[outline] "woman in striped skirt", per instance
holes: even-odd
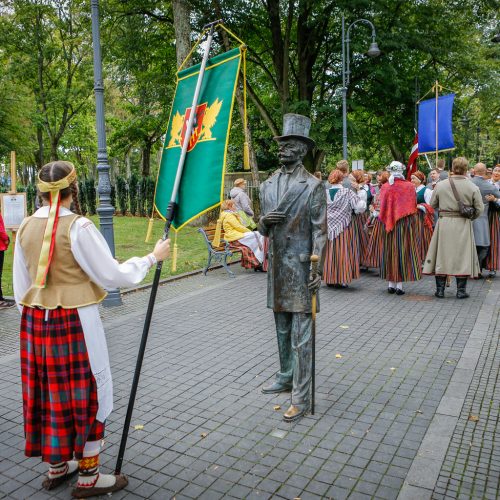
[[[383,248],[385,230],[383,224],[379,218],[380,202],[380,189],[389,179],[389,172],[383,172],[377,176],[378,181],[379,191],[375,195],[372,205],[370,205],[370,217],[367,223],[367,229],[369,237],[367,249],[364,261],[364,265],[369,268],[379,268],[381,263]]]
[[[364,203],[366,208],[361,213],[354,213],[352,218],[354,229],[357,234],[358,248],[358,257],[360,266],[366,266],[364,259],[367,250],[369,237],[366,226],[369,218],[369,212],[367,211],[368,201],[368,196],[367,191],[365,188],[365,179],[364,172],[360,170],[356,170],[350,173],[349,178],[351,184],[351,188]]]
[[[135,285],[142,281],[153,264],[169,255],[169,241],[158,242],[153,252],[142,258],[135,257],[120,265],[113,257],[104,238],[91,221],[72,212],[71,205],[79,212],[77,178],[74,166],[68,162],[55,160],[40,169],[38,187],[45,204],[22,223],[18,233],[14,257],[14,296],[21,312],[21,369],[26,457],[41,457],[49,466],[48,475],[42,484],[47,491],[57,487],[78,472],[78,481],[71,494],[77,499],[119,491],[128,484],[124,475],[101,474],[99,470],[99,454],[106,421],[113,407],[112,381],[106,342],[98,306],[107,294],[103,289]]]
[[[411,176],[411,182],[415,187],[417,197],[418,219],[418,227],[419,241],[418,245],[421,253],[422,260],[424,260],[432,238],[434,221],[434,209],[430,206],[430,202],[432,195],[432,191],[425,186],[425,176],[421,171],[416,171]]]
[[[333,170],[328,178],[331,188],[327,190],[327,216],[328,238],[325,255],[323,278],[328,286],[332,286],[345,288],[354,279],[359,279],[359,252],[358,233],[354,226],[352,213],[363,213],[366,208],[366,203],[351,190],[342,186],[343,174],[340,170]]]
[[[388,294],[404,295],[403,282],[421,280],[422,258],[418,243],[419,238],[416,194],[413,185],[404,179],[403,172],[405,168],[402,163],[394,161],[386,168],[390,175],[388,183],[382,186],[380,198],[380,218],[385,227],[384,242],[380,272],[381,278],[388,281]]]

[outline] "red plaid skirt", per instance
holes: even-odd
[[[24,426],[26,442],[25,453],[28,457],[41,456],[44,462],[56,463],[82,457],[83,449],[86,442],[100,440],[104,435],[104,424],[95,419],[98,408],[97,387],[91,369],[82,328],[77,309],[59,309],[48,311],[48,321],[45,321],[46,310],[28,307],[24,307],[21,322],[21,362]]]
[[[261,265],[260,263],[251,249],[237,241],[230,242],[230,248],[241,251],[241,266],[247,269],[250,269],[258,267]]]

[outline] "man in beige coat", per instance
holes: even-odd
[[[459,207],[452,190],[449,179],[439,181],[434,189],[430,204],[435,209],[439,209],[439,219],[432,238],[425,261],[423,274],[434,274],[436,278],[436,297],[443,298],[446,281],[446,276],[455,276],[457,283],[457,298],[467,298],[466,287],[468,277],[477,277],[480,272],[473,231],[472,220],[460,216]],[[453,180],[461,201],[475,208],[475,218],[479,217],[484,210],[484,206],[479,188],[466,178],[468,163],[467,158],[459,157],[454,159],[452,164]]]

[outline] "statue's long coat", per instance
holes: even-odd
[[[311,313],[311,296],[307,286],[311,267],[310,258],[312,254],[320,256],[318,271],[322,271],[324,246],[326,241],[326,192],[321,182],[306,171],[303,166],[299,166],[292,174],[286,174],[280,171],[261,184],[260,193],[261,217],[272,211],[285,212],[287,216],[284,222],[268,227],[260,223],[259,228],[262,234],[269,237],[268,298],[267,306],[277,312]],[[279,200],[278,193],[281,176],[291,175],[287,190]]]

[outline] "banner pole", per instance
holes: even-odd
[[[437,168],[438,160],[438,80],[436,80],[435,85],[435,131],[436,129],[435,136],[435,148],[436,146],[435,155],[435,168]]]
[[[221,21],[216,21],[204,27],[210,29],[202,61],[194,94],[189,118],[187,123],[185,135],[176,175],[169,204],[167,208],[166,221],[162,240],[167,240],[169,233],[171,224],[174,218],[177,204],[176,202],[188,147],[192,132],[194,120],[200,92],[211,46],[215,27]],[[159,261],[157,265],[152,286],[140,345],[125,420],[115,470],[116,475],[120,474],[122,466],[131,419],[133,410],[149,331],[157,292],[159,284],[163,262]]]

